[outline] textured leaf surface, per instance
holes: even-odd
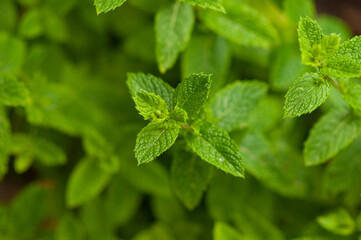
[[[154,76],[150,74],[138,73],[128,73],[128,75],[127,84],[133,97],[135,97],[136,93],[142,90],[143,90],[150,93],[154,93],[159,96],[168,103],[169,107],[170,108],[173,104],[172,105],[173,99],[172,101],[174,89],[168,84],[163,81],[163,80]]]
[[[142,129],[142,131],[138,134],[135,147],[135,155],[137,159],[139,164],[146,163],[152,161],[161,154],[172,146],[178,136],[179,132],[179,127],[172,121],[165,121],[163,122],[152,122]]]
[[[238,240],[247,239],[240,234],[237,230],[225,223],[219,222],[218,221],[215,225],[213,234],[214,240]]]
[[[188,46],[183,55],[182,62],[182,77],[183,79],[193,73],[197,73],[202,72],[208,74],[212,74],[212,79],[211,94],[215,92],[224,82],[227,73],[229,69],[230,61],[230,49],[229,45],[225,39],[219,36],[215,36],[212,34],[203,35],[197,34],[193,34]]]
[[[239,82],[240,81],[234,83],[219,91],[211,101],[210,106],[212,113],[217,125],[227,131],[233,130],[247,124],[247,120],[250,114],[255,108],[265,94],[268,87],[263,83],[255,81],[251,81]]]
[[[201,7],[203,8],[207,8],[215,10],[222,12],[225,12],[224,8],[222,4],[222,0],[180,0],[187,3],[188,3],[192,5],[196,5]]]
[[[361,36],[357,36],[341,44],[340,48],[336,52],[332,57],[325,62],[326,66],[323,70],[323,73],[335,78],[350,77],[361,77]]]
[[[343,97],[347,102],[350,106],[356,110],[361,112],[361,84],[357,83],[359,82],[355,80],[350,80],[350,82],[345,85],[345,90],[343,94]]]
[[[322,104],[327,98],[330,92],[330,88],[329,83],[323,80],[321,75],[314,73],[305,73],[297,79],[287,92],[286,97],[284,108],[285,112],[284,117],[292,117],[299,116],[303,114],[310,113]]]
[[[310,52],[312,47],[316,44],[320,43],[323,37],[323,33],[322,30],[316,21],[308,17],[304,17],[306,18],[301,18],[301,19],[298,26],[298,38],[300,46],[300,50],[303,51],[301,52],[306,51]]]
[[[10,76],[4,75],[0,75],[0,103],[10,106],[22,106],[27,105],[30,101],[29,92],[25,85],[21,82],[20,82],[15,78]]]
[[[79,162],[71,174],[67,187],[66,192],[66,202],[69,207],[76,207],[83,204],[96,196],[101,192],[108,182],[111,175],[106,171],[99,167],[98,163],[93,159],[84,159]]]
[[[346,147],[359,135],[361,128],[361,121],[359,117],[355,116],[347,110],[338,110],[329,113],[323,116],[313,127],[308,138],[305,143],[304,153],[305,161],[307,165],[315,165],[320,164],[335,156],[337,153]]]
[[[184,3],[176,2],[169,7],[162,10],[157,13],[155,22],[156,42],[156,56],[159,68],[161,72],[164,72],[170,68],[174,65],[177,59],[179,53],[184,50],[188,43],[189,42],[194,23],[194,15],[192,7],[188,4]]]
[[[258,12],[243,2],[239,2],[234,5],[230,4],[229,6],[225,5],[226,9],[227,15],[211,11],[202,11],[200,16],[204,24],[210,29],[220,35],[238,44],[251,47],[256,47],[265,49],[269,49],[276,40],[277,38],[277,32],[267,18],[263,16]]]
[[[105,13],[106,12],[113,10],[118,7],[119,7],[127,0],[95,0],[94,3],[95,4],[97,13],[99,14],[103,12]]]
[[[322,227],[331,232],[338,235],[342,235],[346,236],[352,234],[355,229],[355,223],[350,214],[346,209],[341,208],[332,211],[321,216],[317,217],[317,221]]]
[[[174,104],[180,108],[184,109],[187,113],[190,118],[195,118],[198,114],[205,103],[208,97],[210,91],[211,83],[211,75],[201,74],[193,74],[189,76],[180,83],[177,87],[174,96]]]
[[[0,33],[0,73],[13,74],[17,74],[22,66],[24,60],[26,47],[25,46],[24,42],[17,38],[11,36],[5,33]]]
[[[198,127],[200,127],[199,132],[189,133],[186,138],[187,144],[191,149],[205,161],[215,166],[220,169],[237,177],[244,177],[244,171],[242,161],[242,156],[240,152],[228,134],[221,128],[213,124],[207,123],[205,122]]]
[[[136,103],[136,108],[139,112],[139,114],[143,116],[145,120],[149,120],[164,119],[168,116],[168,108],[167,104],[162,98],[157,95],[153,93],[149,93],[143,90],[138,92],[137,92],[135,98],[134,96],[135,105]]]
[[[177,196],[185,205],[189,209],[194,209],[198,205],[209,182],[211,177],[212,170],[210,165],[203,161],[194,153],[179,149],[175,152],[172,164],[171,173],[171,180],[174,191]]]
[[[299,21],[300,17],[304,17],[309,16],[307,17],[313,18],[315,15],[315,8],[313,0],[284,0],[283,5],[285,12],[292,23],[296,25]]]

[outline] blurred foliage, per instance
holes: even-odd
[[[347,105],[338,92],[331,92],[325,104],[311,114],[298,118],[284,119],[282,108],[286,91],[294,80],[310,68],[302,66],[296,30],[298,18],[308,16],[317,19],[325,34],[341,34],[341,42],[351,38],[352,32],[343,21],[332,16],[315,16],[314,3],[310,0],[183,0],[179,3],[173,0],[95,0],[96,8],[91,1],[61,0],[0,0],[0,239],[9,240],[85,240],[132,239],[136,240],[211,239],[222,240],[239,239],[272,240],[283,239],[306,240],[360,239],[361,231],[361,136],[323,165],[305,167],[302,147],[312,127],[323,114],[333,109],[343,112]],[[174,87],[193,72],[212,74],[213,82],[210,94],[210,108],[217,110],[218,96],[230,91],[229,87],[216,94],[218,90],[237,81],[268,86],[269,91],[262,97],[248,96],[257,100],[233,103],[246,106],[229,114],[230,121],[233,115],[242,115],[242,121],[234,123],[227,129],[244,157],[245,179],[237,178],[203,162],[187,149],[180,149],[181,141],[154,161],[138,166],[133,152],[138,132],[147,124],[137,113],[126,83],[128,72],[143,72],[158,76]],[[171,22],[179,28],[167,35],[157,33]],[[180,19],[174,20],[169,12],[181,5],[184,9]]]

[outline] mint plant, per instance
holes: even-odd
[[[147,240],[220,240],[241,239],[264,240],[304,240],[313,239],[342,240],[360,239],[361,234],[361,136],[361,84],[360,36],[356,36],[343,20],[331,15],[317,13],[314,0],[96,0],[92,2],[71,0],[0,0],[0,240]]]

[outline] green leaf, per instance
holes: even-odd
[[[268,87],[263,83],[255,81],[238,81],[231,84],[219,91],[211,101],[209,106],[212,112],[212,116],[215,120],[216,124],[222,128],[227,131],[231,131],[235,129],[247,124],[247,121],[250,114],[255,108],[265,94]]]
[[[321,54],[320,59],[323,59],[331,57],[339,48],[341,39],[340,36],[339,36],[335,34],[330,34],[332,35],[325,35],[321,41],[321,46],[322,50]]]
[[[194,209],[200,202],[202,198],[204,192],[211,178],[211,174],[212,170],[211,166],[203,161],[195,154],[182,149],[178,149],[175,153],[173,159],[171,171],[171,180],[174,191],[176,195],[184,204],[188,209]]]
[[[225,223],[220,222],[216,222],[213,233],[214,238],[212,239],[217,240],[239,240],[246,239],[245,237],[241,235],[241,233],[232,227]]]
[[[128,73],[128,75],[127,84],[133,97],[135,97],[137,92],[143,90],[150,93],[153,93],[159,96],[168,103],[169,109],[173,106],[172,101],[173,103],[173,96],[174,90],[170,85],[166,83],[161,79],[154,76],[150,74],[138,73]]]
[[[0,33],[0,75],[1,73],[10,74],[17,74],[20,70],[23,64],[25,55],[25,43],[19,39],[11,36],[5,33]]]
[[[323,73],[331,77],[338,78],[342,78],[361,77],[361,36],[357,36],[343,43],[342,43],[340,47],[331,58],[325,61],[325,66],[321,69]]]
[[[162,122],[152,122],[142,129],[140,133],[138,134],[135,147],[135,155],[137,159],[139,164],[146,163],[152,161],[172,146],[178,136],[180,130],[176,123],[172,121],[166,121]]]
[[[342,109],[333,111],[323,116],[313,127],[305,143],[304,154],[306,165],[315,165],[320,164],[335,156],[340,151],[345,148],[359,135],[361,128],[361,122],[360,118],[354,115],[346,109]]]
[[[44,20],[43,13],[40,9],[36,8],[32,8],[24,14],[20,20],[18,32],[22,36],[29,39],[36,38],[43,34],[44,32]]]
[[[316,73],[305,73],[297,79],[287,92],[286,97],[284,108],[285,112],[284,117],[292,117],[299,116],[303,114],[310,113],[318,107],[326,100],[329,95],[330,91],[330,86],[328,82],[324,80],[320,74]]]
[[[126,0],[94,0],[94,3],[96,7],[97,14],[104,13],[108,12],[115,9],[116,8],[121,6]]]
[[[185,79],[178,85],[174,94],[174,104],[180,108],[184,109],[188,115],[191,119],[197,116],[204,105],[208,97],[210,91],[211,83],[211,75],[208,75],[201,73],[197,74],[193,74],[189,76]]]
[[[244,172],[242,160],[243,158],[240,152],[228,134],[221,128],[213,124],[207,123],[205,122],[199,125],[199,131],[194,132],[186,134],[186,140],[187,144],[195,153],[201,157],[201,159],[215,166],[220,169],[237,177],[244,177]]]
[[[219,36],[211,34],[193,34],[188,46],[183,55],[181,68],[182,72],[182,80],[188,76],[193,73],[197,73],[202,72],[208,74],[212,74],[212,79],[211,94],[215,92],[224,82],[229,69],[231,57],[231,53],[229,45],[225,39]]]
[[[85,158],[78,163],[71,174],[67,185],[66,192],[66,202],[69,207],[76,207],[81,205],[98,195],[108,183],[111,175],[106,171],[99,167],[97,161],[93,159],[89,159]]]
[[[28,105],[30,101],[29,92],[25,85],[21,82],[20,82],[14,77],[6,75],[0,75],[0,103],[10,106],[23,106]]]
[[[162,73],[166,72],[170,68],[174,65],[177,59],[179,53],[184,50],[188,43],[189,42],[195,19],[192,7],[188,4],[176,2],[167,8],[161,10],[157,13],[155,21],[156,43],[156,56],[159,68]]]
[[[317,222],[325,229],[335,234],[340,235],[346,236],[351,234],[354,232],[355,228],[355,223],[351,216],[347,210],[343,208],[338,208],[340,209],[333,210],[328,213],[325,214],[318,217],[317,218]]]
[[[285,12],[292,23],[296,25],[299,21],[300,17],[307,17],[313,18],[315,15],[315,10],[314,1],[312,0],[285,0],[283,3],[283,7]]]
[[[175,121],[178,125],[183,125],[187,124],[188,117],[187,112],[186,112],[182,109],[177,106],[176,106],[172,112],[170,114],[170,119]]]
[[[225,10],[222,4],[222,0],[180,0],[182,1],[190,4],[194,6],[199,6],[203,8],[207,8],[218,11],[226,13],[225,12]]]
[[[137,92],[135,97],[133,98],[135,102],[136,106],[136,108],[139,112],[139,114],[143,116],[145,120],[149,120],[153,121],[158,120],[164,120],[168,115],[168,107],[166,102],[159,96],[153,93],[149,93],[143,90]]]
[[[153,240],[157,239],[161,240],[175,240],[175,239],[172,232],[167,225],[166,225],[162,223],[157,223],[152,226],[138,233],[132,240]]]
[[[70,239],[75,240],[83,240],[85,235],[84,231],[83,226],[80,221],[71,214],[66,214],[61,218],[56,230],[55,237],[56,240],[66,240]]]
[[[301,18],[299,22],[298,29],[298,38],[301,52],[307,52],[311,53],[312,49],[312,47],[316,45],[321,43],[321,41],[323,38],[323,32],[321,28],[316,21],[308,17]]]
[[[16,24],[17,14],[16,3],[11,0],[2,0],[0,4],[0,9],[2,9],[2,13],[0,16],[0,31],[9,31],[9,32],[13,30]]]
[[[361,84],[358,83],[358,81],[352,80],[350,80],[344,87],[344,91],[342,94],[343,97],[352,108],[360,112],[361,112]]]
[[[227,1],[225,4],[225,8],[227,15],[213,11],[201,11],[200,17],[203,23],[211,30],[231,41],[240,45],[265,49],[270,49],[273,44],[278,40],[278,36],[277,32],[269,20],[257,11],[243,2],[237,2]]]

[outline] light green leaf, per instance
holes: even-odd
[[[97,14],[104,13],[108,12],[115,9],[116,8],[121,6],[126,0],[94,0],[94,3],[96,7]]]
[[[270,78],[271,83],[273,88],[279,90],[287,90],[292,84],[304,71],[305,67],[301,64],[301,60],[299,56],[299,50],[292,45],[282,45],[276,52],[276,57],[271,65]]]
[[[168,149],[173,145],[175,141],[178,136],[180,130],[176,123],[172,121],[165,121],[163,122],[152,122],[142,129],[142,131],[138,134],[135,147],[135,155],[137,159],[139,164],[146,163],[152,161],[157,157]]]
[[[178,125],[183,125],[187,124],[188,117],[187,112],[186,112],[182,109],[177,106],[176,105],[174,109],[170,114],[170,119],[174,120]]]
[[[78,163],[72,172],[69,179],[66,190],[66,202],[69,207],[76,207],[81,205],[93,198],[97,196],[103,189],[107,184],[109,180],[111,175],[106,171],[99,167],[98,162],[94,159],[89,159],[85,158]]]
[[[322,30],[316,21],[308,17],[301,18],[299,22],[298,29],[298,38],[301,52],[307,52],[311,53],[312,49],[313,46],[321,43],[322,37],[323,39],[323,34]]]
[[[58,240],[70,240],[68,239],[77,240],[83,240],[85,236],[85,232],[83,228],[83,226],[80,221],[71,214],[65,214],[60,220],[57,227],[55,234],[55,239]]]
[[[136,106],[136,108],[139,112],[139,114],[143,116],[145,120],[149,120],[153,121],[158,120],[164,120],[168,115],[168,107],[166,102],[159,96],[154,93],[149,93],[143,90],[137,92],[135,97],[133,98],[135,102]]]
[[[193,73],[203,72],[207,74],[212,74],[212,79],[211,94],[215,92],[224,82],[229,69],[230,64],[231,52],[228,44],[226,40],[219,36],[211,34],[193,34],[188,46],[186,50],[183,55],[181,68],[182,72],[182,77],[183,79]]]
[[[207,123],[205,122],[199,125],[199,131],[192,132],[186,135],[186,140],[187,144],[195,153],[201,157],[201,159],[215,166],[220,169],[237,177],[244,177],[244,172],[242,160],[243,158],[240,152],[228,134],[221,128],[213,124]]]
[[[241,235],[241,233],[232,227],[225,223],[219,222],[217,222],[214,227],[213,235],[213,239],[216,240],[239,240],[246,239],[245,237]]]
[[[20,20],[18,32],[22,36],[30,39],[38,37],[44,33],[44,20],[43,13],[40,9],[34,8],[32,8],[23,15]]]
[[[287,0],[283,1],[283,7],[285,12],[292,23],[296,25],[299,21],[300,17],[304,17],[309,16],[307,17],[313,18],[315,15],[315,10],[314,1],[312,0]]]
[[[325,59],[331,57],[339,48],[341,39],[340,36],[339,36],[335,34],[330,34],[332,35],[325,35],[321,41],[321,45],[322,51],[320,55],[320,59]]]
[[[361,77],[361,36],[357,36],[341,44],[340,48],[336,52],[331,58],[325,61],[325,67],[321,69],[323,73],[331,77],[340,78],[347,77],[345,78],[357,77]]]
[[[0,103],[10,106],[23,106],[28,105],[30,101],[29,92],[25,85],[21,82],[20,82],[14,77],[6,75],[0,75]]]
[[[178,149],[173,156],[174,156],[172,164],[171,173],[171,180],[174,191],[176,195],[184,204],[188,209],[194,209],[200,202],[202,198],[204,192],[211,178],[211,166],[203,161],[195,154],[182,149]]]
[[[174,90],[170,85],[166,83],[161,79],[154,76],[150,74],[138,73],[128,73],[128,75],[127,84],[133,97],[135,97],[137,92],[143,90],[150,93],[153,93],[159,96],[164,100],[166,101],[169,107],[169,109],[173,106],[172,101],[173,103],[173,96]]]
[[[238,81],[231,84],[226,87],[218,92],[211,101],[209,106],[212,112],[212,116],[215,120],[216,124],[222,128],[227,131],[231,131],[237,128],[239,128],[247,124],[247,121],[250,114],[255,108],[265,94],[268,87],[263,83],[255,81]]]
[[[343,208],[338,208],[340,209],[333,210],[328,213],[325,214],[318,217],[317,218],[317,222],[325,229],[335,234],[340,235],[346,236],[351,234],[354,232],[355,228],[355,223],[350,214],[347,210]]]
[[[185,79],[178,85],[174,94],[174,104],[180,108],[184,109],[187,113],[190,118],[194,118],[197,116],[204,105],[208,97],[210,90],[212,80],[211,79],[211,75],[208,75],[201,73],[197,74],[193,74],[189,76]]]
[[[18,73],[22,66],[24,61],[26,47],[25,49],[25,43],[19,39],[11,36],[5,33],[0,33],[0,73],[10,74],[14,74]]]
[[[194,15],[192,7],[188,4],[184,3],[176,2],[167,8],[161,10],[157,13],[155,21],[156,43],[156,56],[159,68],[162,73],[166,72],[170,68],[174,65],[177,59],[179,53],[184,50],[188,43],[189,42],[194,23]]]
[[[222,4],[222,0],[182,0],[180,1],[188,3],[194,6],[199,6],[203,8],[207,8],[218,11],[223,12],[225,12],[225,10]]]
[[[292,117],[299,116],[303,114],[310,113],[318,107],[326,100],[329,95],[330,91],[330,84],[322,78],[321,74],[315,73],[305,73],[297,79],[287,92],[286,97],[284,108],[285,112],[284,117]]]
[[[200,17],[203,23],[211,30],[231,41],[240,45],[265,49],[270,49],[273,44],[277,41],[278,37],[277,32],[268,19],[254,9],[243,2],[237,2],[227,1],[225,4],[225,8],[227,15],[213,11],[201,11]]]
[[[306,165],[315,165],[320,164],[335,156],[340,151],[345,148],[359,135],[361,128],[361,122],[360,118],[354,115],[346,109],[342,109],[333,111],[323,116],[313,127],[305,143],[304,154]]]
[[[361,112],[361,84],[357,83],[359,82],[355,80],[350,80],[344,87],[344,91],[342,94],[343,97],[352,108],[356,110]]]

